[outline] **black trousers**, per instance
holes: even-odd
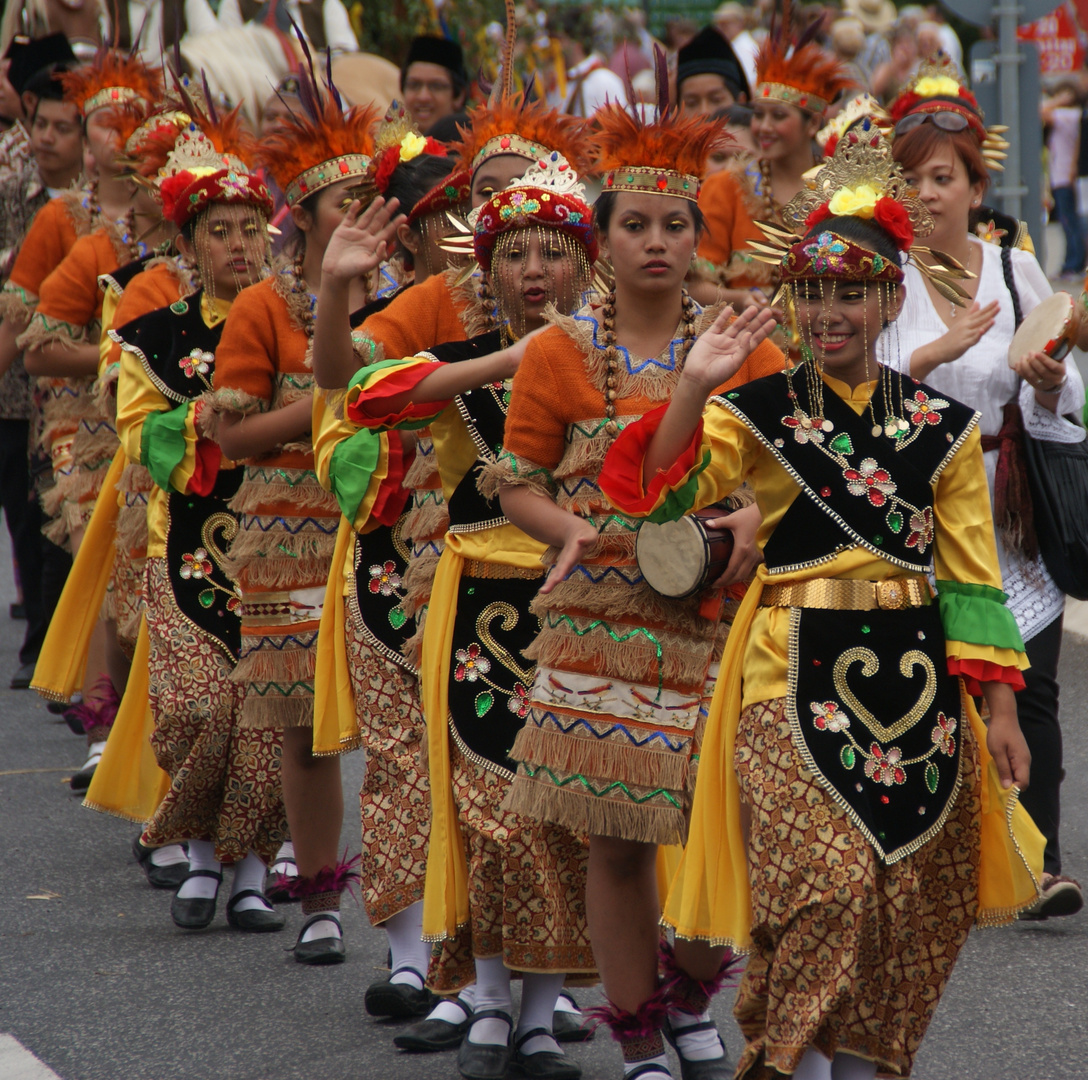
[[[29,458],[29,420],[0,419],[0,504],[4,512],[18,565],[27,616],[27,625],[19,656],[20,665],[36,662],[52,616],[64,586],[71,563],[71,555],[42,536],[43,517],[39,501],[31,485]]]
[[[1022,803],[1046,839],[1044,872],[1057,875],[1061,873],[1061,856],[1059,842],[1060,809],[1060,787],[1064,778],[1062,737],[1059,719],[1059,686],[1057,678],[1063,631],[1063,618],[1059,617],[1024,644],[1031,667],[1024,674],[1026,687],[1016,695],[1019,722],[1031,754],[1030,783],[1022,798]]]

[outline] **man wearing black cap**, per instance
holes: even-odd
[[[412,40],[402,68],[400,84],[405,107],[414,122],[425,133],[439,121],[464,109],[468,80],[461,47],[454,41],[439,36],[418,36]]]
[[[722,108],[748,101],[750,90],[742,67],[728,41],[714,27],[706,27],[678,52],[677,83],[678,100],[685,111],[701,114],[710,114]]]

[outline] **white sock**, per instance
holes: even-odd
[[[298,873],[297,866],[294,861],[295,857],[293,841],[286,841],[280,847],[270,867],[270,872],[279,874],[285,877],[297,877]]]
[[[231,898],[245,890],[256,890],[261,896],[249,896],[239,901],[234,910],[238,912],[252,910],[271,910],[272,906],[263,896],[264,883],[267,870],[265,864],[252,850],[242,861],[234,865],[234,875],[231,892]]]
[[[88,745],[88,756],[80,771],[83,771],[91,767],[96,766],[102,755],[106,746],[106,741],[94,741]]]
[[[875,1080],[877,1069],[876,1063],[849,1053],[836,1053],[831,1064],[831,1072],[832,1080]]]
[[[151,863],[156,866],[163,867],[179,865],[188,863],[188,856],[180,844],[171,844],[154,849],[150,857]]]
[[[512,1003],[510,983],[510,973],[499,956],[485,959],[475,958],[476,978],[476,1012],[494,1009],[500,1009],[509,1014],[512,1010]],[[471,1025],[468,1036],[470,1042],[488,1045],[506,1045],[511,1034],[508,1025],[500,1018],[486,1018]]]
[[[666,1055],[662,1055],[637,1062],[624,1062],[624,1077],[628,1076],[637,1069],[650,1065],[656,1066],[659,1072],[650,1072],[643,1075],[639,1080],[673,1080]]]
[[[831,1061],[822,1054],[810,1046],[806,1050],[793,1075],[793,1080],[833,1080]]]
[[[422,990],[432,952],[430,942],[422,942],[423,901],[418,901],[385,921],[382,925],[386,932],[391,953],[391,983],[409,985]]]
[[[468,1013],[457,1004],[458,1001],[464,1001],[463,993],[454,998],[443,998],[425,1019],[430,1020],[438,1020],[455,1026],[461,1024],[471,1013],[471,1005],[465,1002],[466,1007],[470,1009]]]
[[[681,1057],[691,1061],[713,1060],[723,1057],[723,1046],[716,1029],[705,1029],[684,1034],[684,1029],[710,1021],[709,1010],[697,1015],[677,1010],[670,1009],[668,1014],[676,1039],[678,1051]]]
[[[331,916],[339,913],[332,912],[329,918],[321,918],[312,923],[302,935],[300,940],[304,942],[331,937],[342,938],[342,932],[338,923],[332,920]]]
[[[214,843],[207,841],[189,840],[189,862],[191,871],[202,870],[221,872],[221,864],[216,860]],[[202,876],[188,879],[179,889],[177,895],[181,899],[199,898],[210,899],[215,898],[218,888],[218,882],[211,878]]]
[[[554,1012],[567,1013],[580,1016],[582,1015],[582,1011],[575,1001],[564,992],[560,992],[556,1001]]]
[[[476,1006],[477,992],[476,984],[472,983],[461,990],[458,994],[458,998],[467,1005],[470,1009],[475,1010]]]
[[[536,1028],[542,1028],[551,1033],[556,1003],[565,978],[565,973],[546,974],[525,972],[523,976],[521,1004],[516,1032],[518,1036]],[[546,1036],[539,1035],[527,1041],[521,1048],[522,1053],[529,1054],[544,1052],[562,1053],[560,1046],[550,1034]]]

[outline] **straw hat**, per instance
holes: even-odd
[[[896,21],[898,15],[897,10],[892,0],[843,0],[843,12],[859,19],[868,33],[882,33],[892,28]]]

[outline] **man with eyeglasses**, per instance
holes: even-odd
[[[437,122],[464,109],[468,80],[461,47],[454,41],[438,36],[418,36],[412,40],[401,71],[401,89],[405,107],[413,120],[424,133],[428,132]]]

